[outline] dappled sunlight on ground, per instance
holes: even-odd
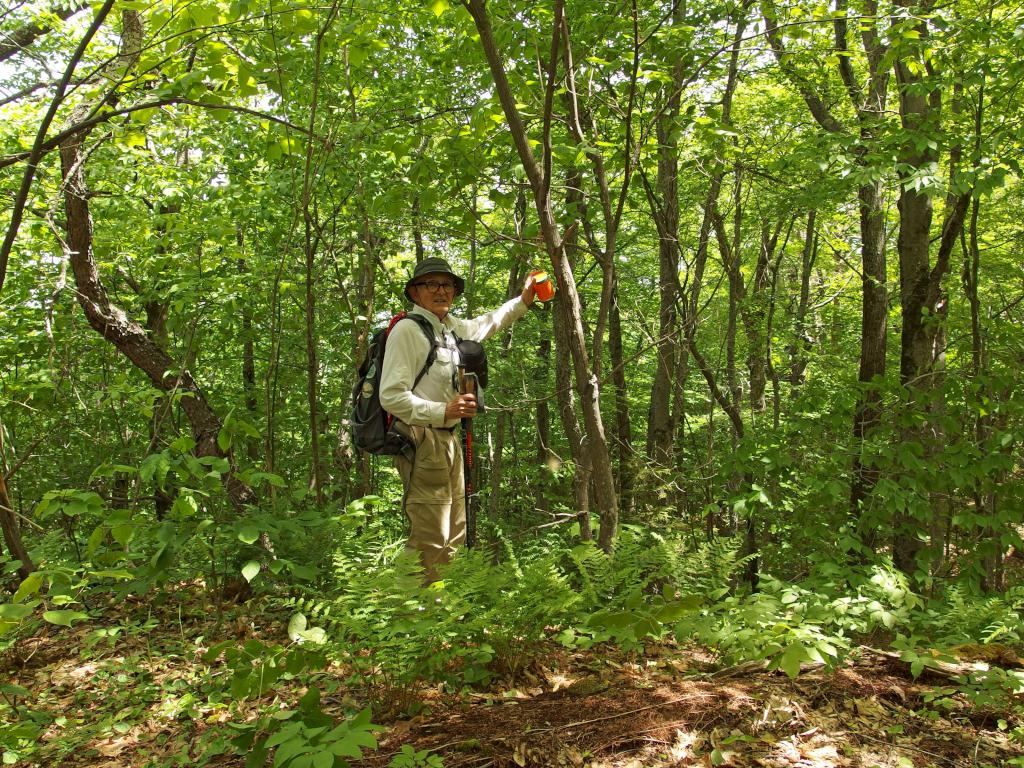
[[[644,653],[629,654],[604,646],[574,652],[550,643],[515,680],[500,680],[486,689],[455,692],[428,684],[416,693],[422,709],[414,716],[380,716],[379,748],[354,766],[384,768],[404,744],[440,755],[446,768],[583,768],[657,768],[673,766],[762,766],[766,768],[922,768],[926,766],[1004,766],[1021,752],[997,727],[1000,717],[1018,726],[1006,713],[973,711],[968,701],[949,699],[941,710],[927,704],[927,695],[949,681],[941,677],[913,679],[900,659],[876,652],[860,654],[834,674],[809,666],[794,680],[754,662],[722,670],[706,650],[651,645]],[[115,631],[82,625],[73,629],[49,628],[0,660],[2,676],[34,693],[31,707],[53,718],[41,734],[36,760],[18,765],[75,768],[133,768],[195,765],[242,766],[245,758],[221,754],[203,763],[203,751],[217,729],[255,717],[262,706],[290,706],[303,690],[299,683],[282,683],[272,697],[232,704],[210,696],[209,680],[225,673],[202,662],[202,651],[225,639],[242,643],[254,637],[287,644],[280,627],[260,632],[258,620],[237,611],[218,624],[201,603],[163,608],[166,617],[142,621],[125,616]],[[318,675],[334,684],[323,708],[337,717],[364,704],[344,683],[350,671],[335,665]]]

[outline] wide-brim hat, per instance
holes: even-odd
[[[456,291],[455,296],[461,295],[465,289],[465,280],[454,272],[448,262],[444,258],[432,257],[423,260],[417,264],[412,275],[405,284],[404,293],[407,299],[412,300],[408,292],[413,283],[425,275],[441,273],[449,275],[454,280]]]

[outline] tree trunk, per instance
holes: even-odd
[[[251,423],[256,424],[258,419],[256,385],[255,348],[254,330],[251,304],[245,301],[242,307],[242,333],[243,357],[241,370],[246,414]],[[257,460],[257,442],[251,438],[246,438],[246,454],[251,463]],[[239,272],[244,275],[248,275],[248,268],[244,258],[239,258],[238,263]],[[240,248],[242,245],[242,236],[240,228],[238,235]]]
[[[622,337],[621,312],[618,302],[618,273],[616,263],[617,237],[632,167],[632,106],[635,95],[639,50],[634,15],[634,56],[628,88],[629,102],[625,118],[625,165],[622,175],[622,185],[614,210],[611,189],[602,153],[595,147],[600,143],[600,137],[589,110],[581,104],[575,81],[575,69],[568,22],[563,18],[561,47],[565,70],[567,115],[571,136],[590,161],[603,221],[604,243],[602,247],[591,234],[593,227],[586,219],[591,206],[581,205],[584,221],[584,231],[602,271],[601,299],[594,331],[592,370],[597,378],[602,378],[602,353],[606,325],[608,330],[616,420],[615,444],[616,462],[616,488],[621,509],[628,514],[633,510],[633,451]]]
[[[375,295],[375,273],[379,240],[372,228],[362,197],[364,191],[361,180],[357,180],[358,207],[361,220],[361,246],[357,268],[354,328],[353,361],[362,361],[366,355],[371,334]],[[372,491],[372,476],[371,457],[363,452],[358,452],[358,477],[354,490],[355,496],[364,496]],[[347,46],[345,52],[345,73],[349,104],[350,118],[354,124],[359,122],[355,89],[351,77]],[[355,373],[350,383],[355,384]]]
[[[810,278],[817,255],[818,241],[816,227],[816,210],[812,209],[807,214],[806,229],[799,276],[800,285],[799,296],[794,319],[794,340],[789,348],[790,368],[788,379],[794,391],[803,385],[808,361],[808,352],[813,343],[808,330],[807,316],[810,302]]]
[[[678,148],[674,139],[674,121],[678,114],[678,95],[672,101],[657,123],[658,148],[657,198],[649,191],[648,199],[659,234],[659,310],[658,337],[656,341],[657,363],[648,409],[647,456],[659,470],[671,469],[675,463],[673,457],[677,415],[672,408],[672,383],[679,351],[677,302],[679,298],[677,290],[679,279],[679,261]]]
[[[593,535],[590,524],[590,488],[592,473],[591,454],[577,414],[571,379],[571,358],[569,350],[569,324],[564,305],[554,301],[554,330],[556,354],[555,369],[555,385],[561,420],[575,465],[573,484],[576,514],[582,541],[592,541]]]
[[[629,400],[626,376],[626,364],[623,345],[621,315],[618,299],[618,278],[616,273],[613,279],[609,320],[609,355],[612,368],[616,422],[615,445],[616,449],[618,488],[621,511],[628,516],[634,511],[634,448],[629,413]]]
[[[850,498],[851,515],[857,522],[861,540],[866,550],[874,549],[878,523],[863,518],[863,506],[878,481],[878,470],[863,463],[861,456],[865,442],[881,418],[881,402],[876,380],[885,377],[887,300],[883,197],[881,181],[864,183],[858,190],[861,238],[862,308],[858,401],[855,409],[853,431],[855,447]],[[845,0],[837,0],[833,21],[839,74],[857,118],[860,143],[857,153],[857,164],[866,169],[876,142],[876,131],[883,127],[889,76],[884,64],[888,49],[878,33],[877,0],[866,0],[864,14],[857,19],[868,70],[866,90],[858,82],[848,51],[848,23]],[[781,69],[800,92],[811,114],[822,128],[831,133],[846,135],[848,130],[829,110],[816,89],[789,63],[773,7],[767,2],[763,7],[768,40]]]
[[[535,407],[537,448],[536,458],[538,469],[534,483],[535,501],[536,508],[543,514],[551,514],[551,504],[547,492],[549,486],[548,479],[555,458],[551,446],[550,411],[548,398],[542,397],[537,402]],[[552,347],[551,333],[542,336],[537,351],[538,363],[535,381],[542,382],[546,390],[551,365]],[[545,313],[548,317],[551,313]]]
[[[6,453],[4,449],[4,426],[0,422],[0,526],[5,544],[12,559],[20,561],[17,572],[23,579],[35,570],[35,566],[29,555],[21,537],[13,502],[10,496],[7,484],[7,474],[9,470],[6,460]]]
[[[618,525],[618,505],[612,464],[600,408],[600,389],[598,380],[591,368],[582,321],[582,311],[573,273],[565,256],[562,237],[552,210],[550,194],[550,168],[542,168],[533,154],[528,135],[510,86],[492,33],[491,24],[484,0],[465,0],[465,4],[475,22],[512,138],[529,181],[545,245],[561,293],[556,303],[563,305],[570,351],[587,433],[587,452],[591,459],[596,495],[595,499],[601,519],[599,545],[606,550],[611,549]],[[562,0],[556,0],[549,86],[545,115],[546,124],[550,122],[550,96],[553,91],[554,70],[557,66],[557,54],[562,12]],[[550,165],[550,147],[546,146],[545,164]]]
[[[196,455],[229,458],[218,446],[217,440],[222,424],[189,371],[178,367],[148,336],[142,327],[111,301],[101,281],[92,250],[92,224],[84,175],[84,156],[82,148],[85,135],[80,133],[73,136],[61,144],[60,151],[65,206],[67,237],[71,263],[77,286],[77,297],[91,326],[114,346],[149,378],[155,387],[177,397],[191,427],[196,446]],[[232,468],[224,478],[230,502],[240,511],[255,500],[252,491],[236,477]]]
[[[230,468],[223,478],[230,502],[239,512],[256,500],[251,489],[236,477],[230,455],[220,449],[216,440],[223,425],[187,368],[178,365],[149,338],[144,328],[111,301],[101,280],[92,249],[92,226],[85,175],[85,154],[82,146],[92,128],[86,128],[64,139],[59,148],[64,195],[66,239],[79,302],[90,325],[147,376],[155,387],[176,397],[190,424],[196,445],[195,452],[198,457],[213,456],[229,459]],[[117,61],[127,73],[139,55],[142,35],[141,18],[137,11],[128,10],[122,15],[124,28],[121,55]],[[70,119],[70,125],[82,118],[76,111]]]
[[[942,106],[942,94],[936,85],[927,83],[921,74],[927,67],[919,60],[899,57],[894,64],[900,91],[900,113],[902,126],[909,135],[902,152],[898,241],[902,316],[900,376],[911,407],[919,409],[926,416],[923,425],[905,431],[905,440],[917,440],[928,450],[933,450],[944,441],[937,431],[942,420],[935,415],[944,405],[939,399],[938,385],[944,358],[944,328],[948,304],[942,282],[949,271],[951,251],[958,239],[971,195],[970,189],[956,197],[951,191],[944,207],[945,213],[934,266],[929,258],[933,205],[930,195],[913,184],[912,175],[938,162],[937,150],[927,146],[922,149],[919,136],[937,128]],[[917,556],[923,546],[917,531],[923,522],[901,512],[894,523],[893,561],[906,574],[915,573]],[[950,189],[954,183],[960,154],[959,144],[950,150]],[[923,21],[917,26],[923,40],[927,38],[927,24]],[[928,518],[937,512],[931,508]]]
[[[504,464],[503,459],[505,444],[506,425],[508,418],[506,411],[502,410],[497,413],[491,446],[492,453],[489,474],[490,495],[488,508],[490,520],[495,520],[499,519],[502,503],[501,485],[503,480]]]

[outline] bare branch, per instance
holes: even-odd
[[[30,46],[40,37],[51,31],[53,27],[49,25],[43,25],[35,23],[27,23],[13,32],[0,36],[0,62],[6,61]],[[61,20],[65,20],[79,11],[89,6],[86,2],[78,5],[61,6],[51,9],[50,13]]]
[[[39,161],[43,154],[46,134],[63,100],[72,76],[92,39],[102,25],[114,4],[114,0],[106,0],[99,10],[69,61],[51,104],[40,125],[32,148],[29,155],[21,186],[15,199],[10,222],[4,241],[0,250],[0,292],[2,292],[8,262],[23,216],[25,207]]]
[[[214,110],[222,110],[236,112],[267,120],[296,131],[308,137],[323,142],[323,138],[310,133],[306,128],[274,115],[240,105],[220,104],[213,104],[194,99],[179,97],[170,97],[163,99],[140,103],[94,115],[71,125],[42,143],[40,155],[53,150],[69,137],[84,130],[91,130],[96,126],[117,117],[140,111],[179,104]],[[32,152],[24,152],[0,157],[0,169],[7,167],[31,158]]]

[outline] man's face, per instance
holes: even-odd
[[[451,275],[444,273],[428,273],[415,281],[409,288],[409,294],[415,304],[437,315],[439,319],[443,319],[448,313],[455,298],[456,288],[454,280]]]

